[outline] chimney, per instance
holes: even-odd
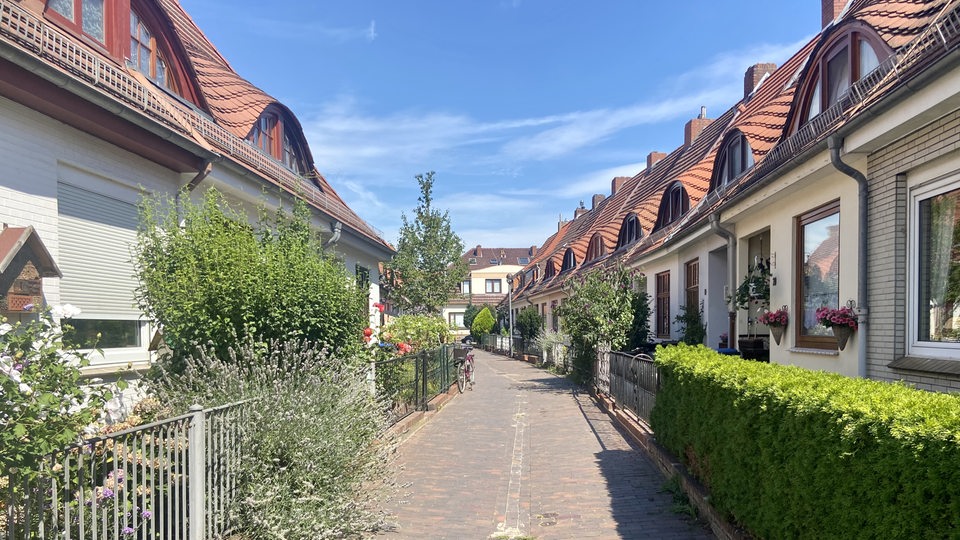
[[[581,201],[579,207],[575,209],[574,214],[574,220],[575,220],[588,211],[585,209],[583,201]]]
[[[591,210],[596,209],[599,203],[600,203],[606,198],[605,195],[601,194],[594,194],[592,197],[592,203]]]
[[[764,77],[776,70],[777,66],[773,63],[759,63],[747,68],[744,77],[744,92],[743,97],[746,98],[756,89]]]
[[[531,246],[528,252],[531,257],[536,256],[538,248],[538,247],[534,245],[535,246]]]
[[[474,249],[473,252],[473,256],[478,257],[482,257],[482,252],[481,245],[477,245]]]
[[[706,107],[702,105],[700,115],[696,118],[691,120],[685,125],[684,134],[685,146],[689,146],[696,138],[713,120],[706,118]]]
[[[651,169],[655,164],[667,156],[666,153],[654,151],[647,155],[647,170]]]
[[[623,185],[630,177],[615,177],[611,183],[611,197],[615,195],[620,190]]]
[[[842,13],[847,3],[847,0],[821,0],[822,13],[822,28],[825,28]]]

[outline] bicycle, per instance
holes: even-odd
[[[457,363],[457,386],[460,393],[463,393],[468,383],[471,391],[475,382],[474,367],[474,358],[471,348],[455,350],[454,358]]]

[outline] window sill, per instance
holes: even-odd
[[[899,358],[888,364],[888,367],[898,370],[913,371],[960,376],[960,361],[956,360],[925,357],[917,357],[905,356]]]
[[[825,356],[839,356],[839,351],[830,349],[808,348],[795,347],[788,349],[788,352],[793,353],[816,355]]]

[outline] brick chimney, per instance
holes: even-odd
[[[536,255],[538,251],[538,246],[534,245],[529,248],[528,254],[532,257],[536,256]]]
[[[706,118],[706,107],[702,106],[698,117],[689,121],[685,126],[684,131],[685,146],[689,146],[702,131],[704,129],[713,121],[710,119]]]
[[[626,181],[630,179],[630,177],[624,177],[616,177],[612,180],[611,185],[611,197],[615,195],[621,188]]]
[[[824,28],[839,16],[842,12],[847,3],[847,0],[821,0],[822,12],[822,28]]]
[[[666,153],[654,151],[648,154],[647,159],[647,170],[651,169],[655,164],[667,156]]]
[[[747,68],[744,77],[744,98],[747,98],[757,87],[766,75],[776,70],[777,65],[773,63],[759,63]]]
[[[482,252],[481,245],[477,245],[474,249],[473,252],[473,256],[478,257],[482,257]]]
[[[592,197],[592,203],[591,210],[596,209],[598,205],[599,204],[606,198],[605,195],[601,194],[594,194]]]
[[[587,211],[584,205],[584,204],[582,200],[579,207],[575,209],[574,214],[574,220],[578,218],[582,215],[586,213]]]

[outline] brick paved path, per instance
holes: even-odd
[[[663,490],[664,479],[646,457],[629,442],[587,395],[562,378],[525,363],[477,350],[477,383],[475,389],[453,399],[401,446],[395,463],[400,489],[386,509],[392,512],[395,529],[382,535],[389,538],[446,539],[469,539],[527,537],[542,539],[598,538],[663,539],[714,538],[701,524],[672,511],[672,494]]]

